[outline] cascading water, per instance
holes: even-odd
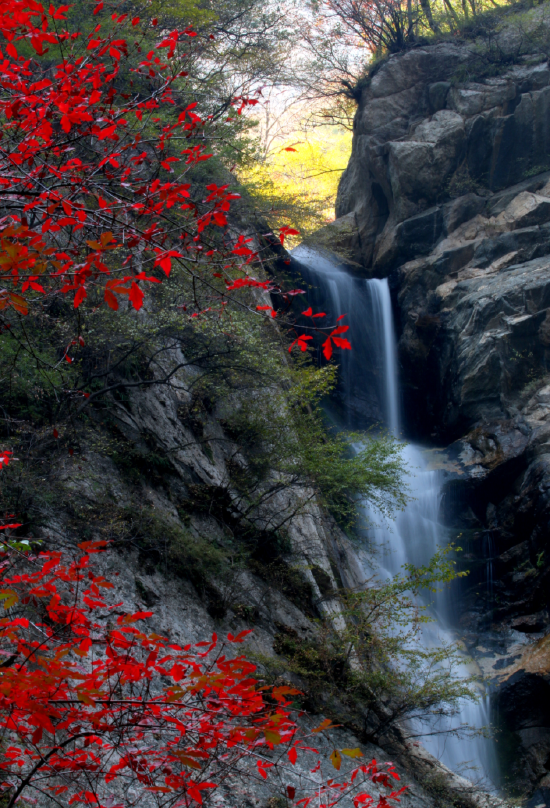
[[[365,280],[352,276],[315,251],[299,246],[292,255],[300,264],[301,273],[310,286],[308,297],[313,306],[324,309],[334,323],[334,317],[346,313],[352,350],[342,352],[341,397],[343,401],[343,419],[347,426],[356,427],[365,420],[382,421],[393,436],[400,437],[400,410],[394,329],[390,295],[387,280]],[[385,519],[364,503],[368,542],[376,551],[379,576],[388,578],[400,572],[403,564],[425,565],[439,548],[447,544],[446,531],[439,521],[443,482],[439,472],[428,469],[424,455],[418,446],[408,445],[402,450],[408,469],[406,481],[412,498],[407,507],[392,520]],[[480,728],[488,725],[487,697],[483,695],[478,702],[464,701],[455,715],[413,724],[412,734],[418,734],[427,749],[451,769],[490,788],[494,787],[496,764],[493,740],[481,736],[461,733],[461,727]],[[449,594],[438,593],[435,604],[430,607],[435,622],[427,623],[420,640],[424,649],[454,642]],[[457,673],[466,677],[469,672],[465,662]],[[367,578],[373,572],[366,569]]]

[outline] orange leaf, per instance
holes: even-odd
[[[274,745],[278,745],[281,741],[281,736],[278,732],[271,730],[266,729],[264,732],[265,737],[268,742]]]
[[[332,753],[331,752],[330,759],[332,764],[336,770],[339,770],[341,766],[342,759],[341,755],[339,751],[335,749]]]
[[[17,593],[11,590],[5,590],[0,593],[0,600],[4,601],[3,605],[5,610],[9,609],[16,604],[19,600]]]
[[[313,729],[313,733],[318,733],[323,731],[329,728],[332,728],[332,723],[330,719],[324,719],[322,723],[317,727]]]
[[[76,693],[77,697],[80,702],[89,706],[94,706],[95,702],[88,693],[81,689],[77,689]]]
[[[13,308],[21,314],[26,316],[28,313],[28,304],[26,300],[21,296],[15,293],[10,292],[9,295]]]
[[[350,748],[345,748],[341,750],[341,753],[349,757],[354,758],[358,758],[363,756],[363,754],[359,748],[349,749]]]
[[[177,751],[174,753],[182,764],[190,768],[197,770],[201,770],[201,765],[195,760],[191,757],[179,751]]]
[[[284,697],[288,695],[299,695],[302,693],[297,689],[284,685],[282,686],[274,687],[272,693],[273,697],[278,701],[284,700]]]

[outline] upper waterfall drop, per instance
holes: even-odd
[[[308,300],[316,309],[327,310],[332,322],[345,313],[352,350],[341,353],[341,381],[345,423],[352,428],[361,427],[363,419],[383,424],[392,435],[400,439],[401,426],[396,344],[390,293],[387,279],[363,279],[352,276],[324,256],[306,247],[300,247],[293,251],[305,280],[309,281]],[[400,572],[404,564],[411,563],[420,566],[428,563],[439,547],[447,545],[448,537],[439,520],[443,480],[440,472],[428,469],[421,447],[406,445],[403,451],[408,470],[404,481],[411,493],[411,500],[405,509],[390,520],[373,510],[368,502],[363,503],[368,544],[375,549],[377,573],[380,577],[389,578]],[[491,788],[496,768],[493,741],[482,737],[466,738],[459,733],[465,725],[480,729],[488,724],[487,700],[483,697],[476,703],[464,701],[455,715],[444,720],[436,719],[415,727],[429,752],[450,768],[471,779],[480,779],[476,766],[481,766],[485,786]],[[434,621],[426,624],[419,641],[421,647],[427,649],[455,642],[452,608],[448,592],[441,592],[429,609]],[[458,675],[467,677],[470,672],[465,661]],[[365,578],[372,576],[372,570],[365,570]]]
[[[293,256],[300,264],[304,279],[311,284],[307,298],[318,311],[329,305],[333,323],[337,316],[347,315],[343,322],[349,326],[348,336],[354,348],[350,351],[344,351],[338,356],[341,369],[340,394],[343,406],[340,420],[350,427],[370,426],[374,423],[382,423],[393,435],[398,436],[401,426],[395,339],[390,295],[387,281],[377,279],[367,280],[353,276],[343,271],[328,258],[305,246],[300,246],[293,251]]]

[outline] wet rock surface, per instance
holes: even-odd
[[[452,471],[447,484],[446,515],[449,523],[461,533],[460,542],[464,548],[464,561],[471,572],[456,599],[460,609],[460,635],[488,681],[492,697],[492,719],[496,727],[503,781],[515,791],[529,793],[550,783],[550,620],[549,613],[550,569],[549,561],[550,485],[550,458],[547,447],[549,385],[543,385],[523,403],[518,398],[505,419],[483,420],[444,452]]]

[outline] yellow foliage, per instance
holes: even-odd
[[[343,127],[327,126],[306,133],[297,131],[276,142],[263,162],[258,163],[242,172],[240,178],[249,189],[259,213],[267,218],[274,229],[288,224],[299,229],[302,237],[316,230],[334,219],[334,206],[340,177],[348,162],[351,151],[351,133]]]

